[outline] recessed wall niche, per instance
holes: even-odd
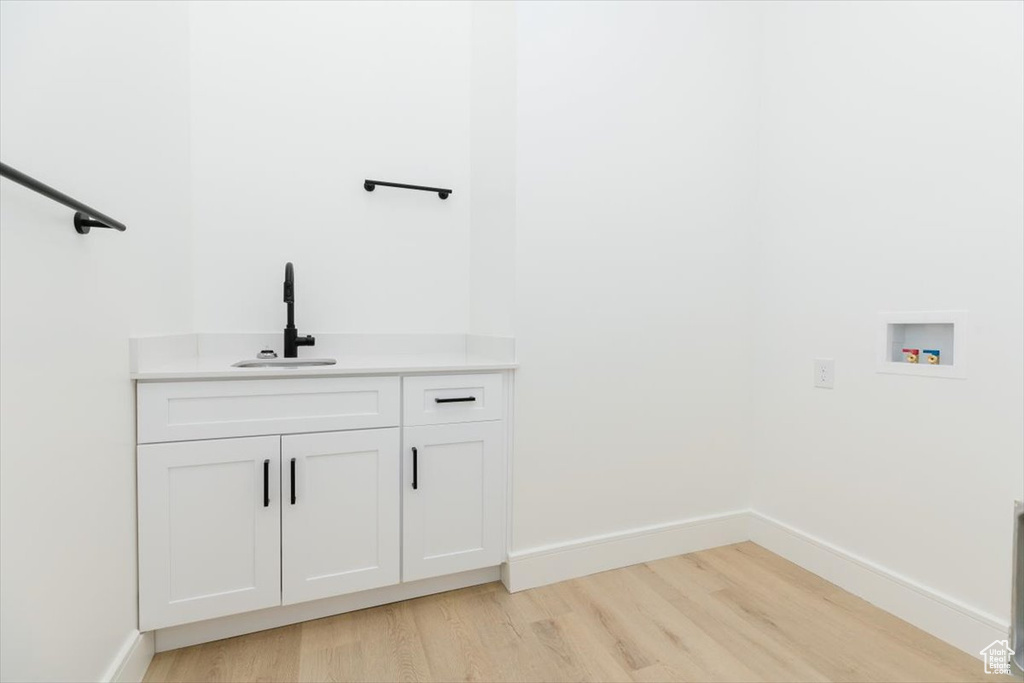
[[[966,377],[966,311],[918,311],[914,312],[884,312],[879,314],[878,355],[878,372],[883,373],[961,379]]]

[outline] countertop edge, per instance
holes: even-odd
[[[450,373],[514,370],[519,367],[519,363],[498,362],[494,363],[473,363],[423,366],[419,365],[373,366],[356,368],[346,367],[322,367],[281,369],[275,368],[237,368],[228,370],[196,371],[157,370],[134,372],[130,374],[131,381],[140,382],[208,380],[236,380],[331,377],[348,376]]]

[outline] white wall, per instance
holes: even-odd
[[[1024,496],[1022,335],[1024,138],[1024,6],[1019,3],[794,3],[771,4],[765,13],[757,287],[755,451],[753,508],[1008,623],[1012,501]],[[876,318],[878,311],[968,309],[971,358],[966,381],[875,374]],[[835,390],[812,389],[812,358],[836,358]]]
[[[7,180],[0,181],[0,637],[0,680],[99,680],[136,629],[136,575],[132,390],[128,372],[128,337],[131,331],[176,331],[189,324],[191,300],[180,284],[187,270],[187,118],[182,102],[187,96],[186,7],[173,3],[4,2],[0,4],[0,144],[3,161],[126,222],[128,233],[100,230],[80,237],[71,226],[73,212]]]
[[[514,475],[514,551],[642,526],[748,507],[745,419],[749,409],[750,306],[749,241],[753,187],[756,16],[739,3],[544,3],[518,4],[517,230],[515,323],[518,357]]]
[[[748,506],[998,623],[1008,622],[1012,500],[1024,497],[1023,368],[1017,354],[1024,344],[1021,187],[1024,183],[1024,38],[1020,3],[797,3],[525,3],[518,6],[517,231],[515,327],[521,369],[517,375],[513,552],[522,553],[538,547]],[[875,374],[878,311],[968,309],[969,379],[961,381]],[[829,392],[811,387],[814,357],[836,358],[836,388]]]
[[[516,92],[516,5],[506,0],[473,3],[471,110],[471,181],[472,185],[471,222],[469,331],[474,334],[513,336],[516,211],[516,131],[517,127]]]
[[[466,332],[469,317],[470,183],[470,70],[472,7],[467,3],[224,2],[191,4],[191,105],[193,216],[195,231],[195,327],[204,332],[272,331],[284,326],[286,312],[280,298],[284,263],[293,260],[296,271],[296,322],[301,332]],[[369,194],[362,188],[364,178],[448,187],[455,191],[445,202],[430,193],[381,188]]]

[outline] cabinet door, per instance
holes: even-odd
[[[399,429],[383,429],[284,436],[282,440],[282,489],[283,499],[282,589],[283,605],[364,590],[399,583],[400,570]]]
[[[138,449],[138,493],[140,627],[143,631],[280,605],[280,436],[139,445]]]
[[[504,559],[505,473],[502,421],[409,427],[405,429],[403,490],[404,510],[403,541],[403,580],[409,581],[501,564]]]

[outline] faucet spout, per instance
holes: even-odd
[[[297,358],[297,346],[315,346],[315,339],[312,335],[299,336],[294,323],[294,270],[292,262],[287,262],[285,269],[285,278],[283,286],[283,300],[287,307],[287,320],[284,332],[284,358]]]
[[[287,262],[285,269],[285,278],[283,286],[283,302],[287,304],[287,325],[286,330],[289,328],[294,328],[294,272],[292,262]]]
[[[287,262],[285,268],[285,275],[283,301],[286,303],[294,303],[294,270],[292,262]]]

